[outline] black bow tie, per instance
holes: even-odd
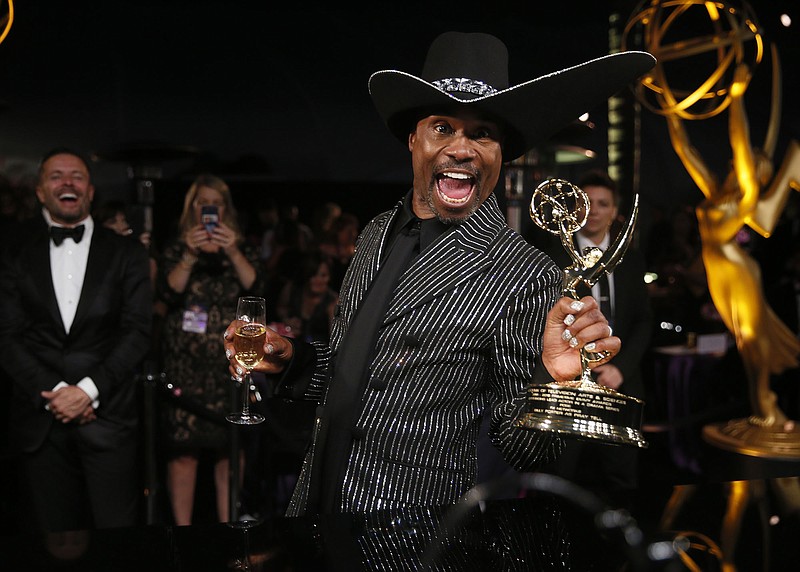
[[[79,243],[82,239],[84,233],[85,227],[84,225],[79,225],[73,228],[53,226],[50,227],[50,236],[56,246],[61,245],[65,238],[70,237],[74,240],[75,243]]]

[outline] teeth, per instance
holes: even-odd
[[[73,193],[67,193],[60,195],[60,199],[68,198],[69,199],[77,199],[77,195]]]
[[[459,206],[468,202],[471,196],[471,193],[463,197],[458,199],[450,197],[440,191],[439,195],[443,202],[453,206]],[[443,172],[439,175],[443,178],[448,178],[456,180],[465,181],[471,180],[475,177],[469,174],[460,172]]]
[[[440,198],[445,202],[452,205],[458,205],[466,203],[470,199],[471,194],[464,197],[460,199],[455,199],[448,197],[439,191]]]

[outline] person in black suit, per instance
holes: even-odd
[[[529,384],[573,379],[581,370],[579,348],[600,353],[603,363],[616,354],[620,344],[591,296],[579,301],[560,296],[562,274],[549,258],[509,228],[494,193],[503,166],[650,69],[655,60],[648,54],[625,51],[512,87],[508,83],[508,50],[500,39],[490,34],[447,32],[433,40],[420,77],[394,70],[375,71],[368,82],[372,99],[391,132],[409,150],[413,173],[411,189],[390,209],[372,219],[362,232],[342,285],[329,343],[304,344],[267,330],[266,357],[255,368],[266,374],[282,374],[275,393],[319,403],[311,441],[286,515],[334,512],[356,512],[454,503],[474,485],[477,473],[476,440],[484,412],[490,412],[489,438],[515,470],[533,470],[559,453],[562,439],[550,432],[524,429],[515,424],[526,404]],[[228,358],[235,360],[234,323],[226,331]]]
[[[12,383],[9,428],[11,445],[18,456],[21,481],[30,492],[30,511],[37,530],[55,531],[135,525],[138,517],[137,442],[137,392],[133,374],[149,348],[152,302],[148,254],[139,242],[94,223],[89,213],[94,193],[88,162],[73,150],[55,149],[42,158],[36,194],[42,205],[42,216],[30,221],[11,244],[5,245],[0,264],[0,365]]]
[[[602,308],[606,301],[609,305],[604,311],[614,332],[623,342],[622,349],[612,360],[593,369],[593,376],[597,383],[633,397],[644,398],[644,391],[641,365],[652,335],[652,309],[644,278],[646,267],[643,255],[631,246],[612,273],[608,275],[608,292],[602,288],[600,281],[594,285],[591,292],[578,290],[579,295],[591,294],[599,301]],[[613,446],[586,441],[570,440],[561,457],[546,468],[596,493],[606,500],[618,505],[627,505],[638,485],[638,462],[639,450],[634,447]],[[619,213],[620,195],[616,183],[603,170],[591,170],[579,177],[575,183],[589,196],[590,209],[586,224],[575,234],[575,244],[578,250],[596,246],[605,249],[613,242]],[[562,269],[573,263],[561,244],[553,243],[544,249]]]

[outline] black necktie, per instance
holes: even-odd
[[[599,298],[600,309],[610,324],[613,322],[613,317],[608,278],[607,274],[604,271],[599,278],[598,283],[600,293]]]
[[[70,237],[74,240],[75,243],[79,243],[82,239],[85,229],[84,225],[78,225],[78,226],[71,228],[55,226],[50,226],[50,236],[57,247],[62,244],[65,238]]]

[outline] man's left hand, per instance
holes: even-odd
[[[560,298],[548,313],[543,338],[542,361],[550,375],[557,381],[570,381],[580,377],[581,370],[580,348],[595,353],[604,352],[606,356],[590,363],[590,369],[606,363],[618,353],[621,347],[621,340],[615,336],[605,317],[599,309],[597,301],[591,295],[578,300],[567,297]]]

